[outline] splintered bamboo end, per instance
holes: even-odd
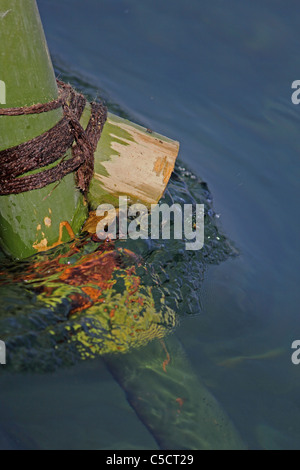
[[[127,196],[133,202],[140,202],[148,206],[158,203],[163,195],[175,166],[179,150],[179,143],[116,116],[110,114],[104,129],[95,156],[95,172],[90,191],[90,199],[91,205],[95,209],[98,204],[105,202],[114,202],[117,197],[121,195]]]

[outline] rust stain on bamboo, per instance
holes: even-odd
[[[44,238],[39,242],[37,241],[32,245],[34,249],[38,251],[39,252],[45,251],[53,248],[63,243],[63,230],[65,227],[69,235],[70,239],[74,239],[75,235],[68,221],[61,221],[59,227],[59,234],[58,241],[53,244],[50,246],[48,246],[48,240],[45,236],[43,232],[42,235]]]
[[[165,156],[163,157],[158,157],[154,164],[154,168],[153,169],[157,176],[163,175],[163,180],[164,184],[167,184],[170,178],[174,168],[174,166],[168,162],[168,158]]]

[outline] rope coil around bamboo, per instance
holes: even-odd
[[[27,142],[0,152],[0,195],[18,194],[29,191],[42,188],[61,179],[68,174],[76,171],[77,185],[83,192],[87,192],[94,170],[94,154],[105,123],[107,119],[107,108],[101,103],[91,103],[91,115],[87,128],[83,129],[80,122],[86,103],[85,97],[76,91],[68,84],[58,81],[59,93],[58,99],[48,103],[18,108],[0,109],[0,116],[17,116],[43,113],[62,107],[64,116],[53,128],[39,136]],[[60,163],[53,167],[31,175],[26,175],[26,173],[43,168],[56,162],[61,159]],[[66,152],[72,147],[72,157],[67,160]]]

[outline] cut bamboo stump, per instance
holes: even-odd
[[[102,135],[95,154],[95,172],[91,184],[88,199],[93,210],[102,202],[110,202],[117,205],[119,196],[123,195],[128,197],[131,202],[140,202],[149,206],[158,202],[162,197],[174,168],[179,149],[179,143],[157,134],[131,122],[109,113],[108,118],[103,130]]]
[[[178,143],[154,133],[119,117],[109,114],[108,120],[104,127],[102,135],[95,154],[95,173],[91,184],[87,202],[76,186],[74,174],[68,175],[59,181],[44,188],[20,194],[0,197],[0,245],[6,253],[18,259],[22,259],[51,248],[78,235],[88,215],[88,202],[93,210],[101,203],[106,202],[117,204],[119,195],[127,195],[131,201],[138,201],[148,205],[158,202],[164,192],[175,164],[179,148]],[[39,103],[46,103],[57,98],[58,92],[54,73],[37,7],[35,0],[0,0],[0,80],[5,84],[0,88],[6,93],[0,104],[1,108],[28,106]],[[17,116],[0,116],[0,151],[25,142],[49,130],[62,118],[62,109],[37,115]],[[86,127],[90,114],[90,105],[87,105],[81,120],[82,125]],[[71,156],[71,149],[66,156]]]

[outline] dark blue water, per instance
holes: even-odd
[[[291,103],[291,83],[300,78],[300,21],[297,1],[269,0],[236,1],[176,0],[113,0],[38,0],[50,50],[57,68],[67,70],[88,82],[110,101],[118,104],[130,118],[182,142],[180,159],[209,184],[224,233],[235,243],[241,255],[206,270],[199,296],[202,305],[198,315],[183,320],[177,329],[177,333],[199,378],[227,412],[248,448],[300,448],[300,367],[291,363],[291,343],[300,337],[299,304],[299,198],[300,108]],[[49,377],[30,379],[18,378],[6,383],[3,401],[12,407],[11,415],[7,417],[7,428],[13,427],[12,447],[25,435],[28,448],[32,437],[40,447],[157,448],[152,436],[136,416],[118,385],[99,362],[101,393],[95,385],[94,363],[86,363],[55,377],[55,382]]]

